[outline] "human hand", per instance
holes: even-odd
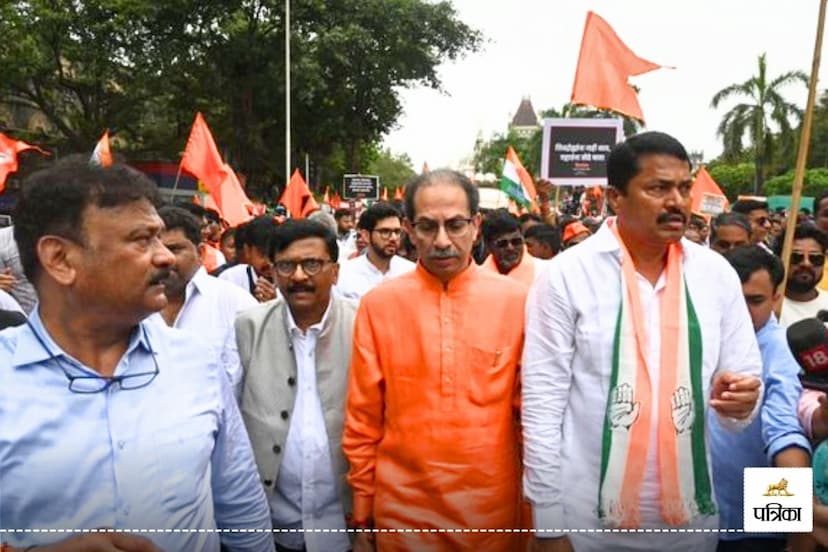
[[[11,273],[11,269],[7,268],[0,272],[0,289],[7,292],[11,292],[12,289],[17,282],[15,278]]]
[[[113,532],[100,532],[74,536],[50,545],[38,546],[32,551],[41,552],[163,552],[152,541],[137,535]]]
[[[265,278],[261,277],[258,278],[254,287],[254,297],[260,302],[269,301],[276,298],[276,289],[275,285]]]
[[[609,414],[611,428],[615,429],[622,426],[627,429],[638,419],[640,407],[640,402],[633,402],[634,396],[634,391],[629,384],[625,383],[614,388],[611,392]]]
[[[749,417],[758,401],[761,384],[760,380],[754,376],[726,371],[720,373],[715,377],[711,391],[710,406],[716,410],[721,415],[741,420]]]

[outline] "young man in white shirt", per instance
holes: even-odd
[[[556,257],[530,294],[527,304],[526,337],[522,367],[522,420],[524,439],[524,492],[533,506],[538,550],[578,552],[656,550],[676,552],[715,551],[717,533],[692,532],[644,534],[602,531],[609,529],[717,529],[709,452],[705,447],[705,412],[712,407],[725,430],[745,427],[756,415],[761,389],[761,358],[737,274],[720,255],[683,238],[690,213],[692,179],[687,151],[677,140],[663,133],[649,132],[634,136],[614,148],[608,160],[608,199],[617,217],[609,218],[592,238]]]
[[[417,264],[397,255],[401,240],[401,213],[393,206],[385,202],[377,202],[362,213],[359,220],[358,231],[368,245],[365,254],[341,262],[339,279],[336,290],[343,296],[357,300],[384,280],[413,270]]]
[[[166,225],[161,237],[163,243],[173,254],[176,260],[164,282],[168,304],[160,311],[149,318],[172,327],[188,330],[202,337],[211,344],[213,357],[224,369],[228,375],[237,400],[240,393],[241,371],[233,323],[238,314],[257,305],[257,301],[248,293],[237,286],[209,275],[202,264],[199,252],[200,234],[199,221],[190,213],[178,207],[166,206],[159,209],[159,215]]]

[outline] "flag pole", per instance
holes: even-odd
[[[799,209],[804,178],[805,167],[809,150],[815,100],[823,37],[824,23],[827,0],[819,0],[819,13],[817,23],[817,30],[809,86],[809,90],[805,114],[802,124],[792,192],[791,205],[787,221],[782,251],[782,259],[785,270],[785,276],[781,285],[783,292],[786,287],[790,266],[790,257],[793,244],[793,240]],[[782,305],[782,300],[776,307],[777,316],[781,315]]]
[[[172,191],[175,192],[177,189],[182,170],[182,166],[180,162],[177,171],[176,177]]]
[[[286,141],[285,160],[285,172],[286,184],[289,180],[291,175],[291,120],[290,67],[290,0],[285,0],[285,87],[285,137]]]

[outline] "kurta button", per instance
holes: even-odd
[[[272,480],[267,479],[269,480],[263,480],[264,485],[269,487],[270,486],[272,485]]]
[[[272,449],[275,454],[280,454],[281,451],[281,447],[277,444],[275,444]]]
[[[289,415],[288,411],[284,410],[282,411],[281,412],[281,417],[283,420],[287,420],[289,416]]]
[[[291,376],[291,377],[288,378],[287,382],[289,386],[294,386],[296,382],[295,378]]]

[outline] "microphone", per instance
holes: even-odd
[[[828,330],[820,318],[806,318],[795,323],[787,328],[787,339],[790,350],[804,372],[799,375],[803,387],[820,391],[828,392]]]

